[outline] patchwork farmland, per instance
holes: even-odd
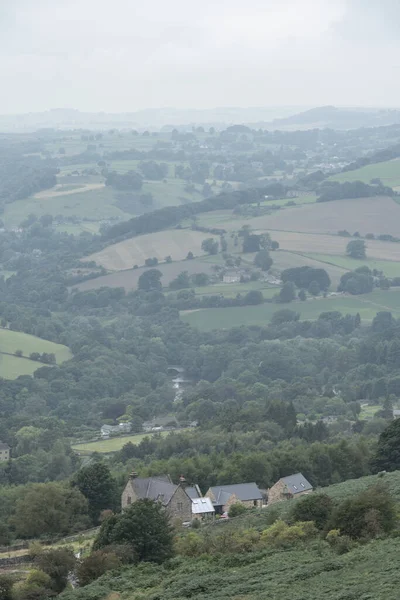
[[[166,256],[171,256],[173,260],[183,260],[190,250],[196,256],[204,254],[201,245],[204,239],[210,238],[210,235],[190,230],[170,230],[139,236],[129,239],[107,247],[101,251],[89,256],[85,260],[91,260],[111,271],[115,271],[132,268],[135,265],[143,265],[146,259],[155,257],[160,261],[164,261]]]
[[[219,220],[215,222],[214,226],[223,228],[229,231],[239,230],[243,224],[257,231],[270,230],[293,231],[311,233],[323,233],[336,234],[340,230],[348,230],[351,234],[357,231],[364,235],[368,233],[399,235],[400,205],[387,197],[374,197],[372,198],[361,198],[303,205],[294,207],[290,207],[262,216],[250,218],[237,217],[233,216],[229,220],[229,211],[219,212]],[[212,219],[212,213],[206,213],[199,217],[199,225],[209,226],[209,215]]]

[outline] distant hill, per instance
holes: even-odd
[[[348,129],[353,129],[363,127],[369,127],[389,125],[400,123],[400,110],[392,109],[345,108],[338,108],[334,106],[324,106],[310,109],[288,117],[278,118],[274,120],[272,124],[275,129],[293,127]]]
[[[19,131],[34,131],[38,129],[76,129],[105,130],[114,128],[123,129],[136,128],[140,130],[146,129],[171,130],[175,127],[188,130],[193,126],[214,127],[222,129],[234,124],[244,124],[256,129],[297,129],[318,128],[349,129],[396,124],[400,122],[400,109],[352,108],[340,108],[333,106],[323,106],[304,110],[305,107],[291,106],[274,107],[218,107],[211,109],[180,109],[168,107],[164,108],[139,110],[134,112],[108,113],[83,112],[75,109],[54,109],[44,112],[13,115],[0,115],[0,132]]]

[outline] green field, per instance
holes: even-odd
[[[279,293],[279,286],[272,286],[265,282],[255,281],[256,282],[236,283],[221,283],[195,288],[195,292],[196,296],[207,296],[220,294],[227,298],[233,298],[240,294],[244,295],[251,290],[257,290],[262,291],[264,298],[272,298],[275,294]]]
[[[0,353],[0,377],[6,379],[15,379],[20,376],[25,375],[31,375],[39,368],[43,366],[43,364],[36,361],[29,360],[24,358],[20,358]]]
[[[396,277],[400,276],[400,263],[395,261],[362,260],[353,259],[349,257],[330,254],[307,253],[305,256],[328,264],[337,266],[345,269],[352,270],[364,266],[368,266],[371,270],[375,269],[384,273],[388,277]]]
[[[370,183],[371,179],[376,178],[381,179],[383,184],[392,187],[400,186],[400,159],[395,159],[389,161],[368,165],[359,169],[334,175],[329,178],[330,181],[336,181],[341,183],[345,182],[360,181],[366,183]]]
[[[33,352],[46,353],[54,353],[58,364],[72,358],[72,354],[66,346],[46,340],[24,333],[0,328],[0,352],[4,352],[14,354],[16,350],[22,350],[24,356],[29,356],[29,354]],[[24,363],[24,359],[17,359]]]
[[[133,216],[124,212],[114,205],[116,199],[114,193],[111,188],[105,187],[101,188],[82,192],[78,190],[73,193],[66,195],[57,195],[45,197],[33,197],[7,204],[4,211],[3,219],[7,227],[13,227],[17,226],[25,219],[27,215],[32,213],[39,217],[44,214],[50,214],[54,217],[61,214],[65,217],[70,217],[74,216],[84,219],[95,219],[99,221],[105,219],[114,218],[127,219]]]
[[[150,437],[155,434],[149,433],[144,434],[138,434],[111,438],[107,440],[101,440],[97,441],[77,444],[72,445],[72,448],[77,452],[81,454],[90,454],[94,452],[105,453],[110,453],[120,451],[125,444],[130,443],[137,445],[146,437]],[[157,434],[163,437],[167,436],[171,432],[167,431],[164,431]]]
[[[268,323],[274,313],[283,308],[288,308],[300,313],[301,320],[315,320],[321,312],[338,311],[344,314],[360,314],[362,320],[372,321],[377,312],[387,310],[393,312],[395,317],[400,317],[400,290],[394,290],[386,291],[377,290],[360,296],[349,296],[345,295],[325,298],[318,298],[304,302],[298,301],[282,305],[274,303],[267,303],[255,306],[203,309],[191,311],[182,311],[181,316],[182,320],[203,331],[210,331],[216,329],[227,329],[242,325],[263,325]]]

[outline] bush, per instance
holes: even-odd
[[[326,540],[329,544],[338,554],[342,554],[346,553],[350,551],[354,545],[354,543],[349,536],[345,535],[340,535],[340,530],[335,529],[330,531],[329,531],[326,537]]]
[[[230,506],[228,514],[229,518],[233,518],[242,515],[247,510],[245,506],[240,503],[236,503]]]
[[[291,513],[291,518],[295,521],[310,521],[314,522],[317,529],[322,530],[325,528],[331,516],[333,508],[333,503],[330,497],[325,494],[311,494],[304,497],[296,502]]]
[[[307,539],[316,535],[317,531],[313,522],[298,522],[291,526],[282,520],[278,520],[270,527],[262,532],[261,537],[261,543],[266,546],[281,547],[291,545],[295,542]]]
[[[333,528],[339,529],[343,535],[348,535],[351,539],[372,538],[382,533],[388,533],[393,530],[396,520],[395,505],[391,496],[384,486],[376,485],[357,495],[342,502],[334,512],[332,519]]]
[[[118,556],[115,553],[99,550],[94,552],[88,557],[82,560],[77,569],[77,575],[80,586],[85,586],[97,579],[107,571],[120,567],[122,563]]]
[[[12,600],[12,591],[11,591],[14,583],[14,579],[10,576],[5,574],[1,574],[0,577],[0,600]]]

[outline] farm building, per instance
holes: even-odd
[[[139,478],[134,471],[130,476],[121,497],[121,503],[122,509],[125,509],[139,499],[148,499],[161,503],[171,518],[175,518],[184,521],[191,521],[192,517],[192,500],[185,490],[184,486],[180,484],[174,485],[169,475],[161,475],[156,477],[144,478]]]
[[[268,491],[268,506],[276,502],[311,493],[313,491],[313,487],[301,473],[298,473],[293,475],[282,478],[271,487]]]
[[[210,487],[205,496],[206,498],[210,498],[214,507],[216,514],[221,514],[228,511],[233,504],[239,503],[249,508],[254,507],[262,507],[263,503],[263,496],[257,485],[254,483],[240,483],[242,484],[237,484],[222,486]]]
[[[239,273],[235,272],[227,272],[223,277],[223,283],[236,283],[240,282],[241,276]]]
[[[126,433],[130,433],[132,428],[131,423],[119,423],[121,424],[115,426],[109,425],[103,425],[100,430],[100,433],[103,438],[108,438],[111,434]]]
[[[4,462],[9,460],[10,458],[10,448],[6,443],[0,442],[0,462]]]
[[[204,497],[192,499],[192,514],[194,518],[200,519],[213,517],[215,514],[215,509],[212,502],[210,498]]]

